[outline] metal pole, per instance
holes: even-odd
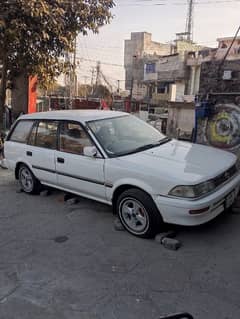
[[[75,96],[76,98],[76,51],[77,43],[77,39],[76,37],[74,41],[74,45],[73,62],[72,74],[71,81],[72,90],[71,103],[71,109],[73,105],[73,100]]]
[[[134,55],[132,61],[132,77],[131,82],[130,97],[130,112],[132,112],[132,99],[133,93],[134,79],[134,75],[135,63],[136,55]]]
[[[186,32],[188,33],[187,38],[188,41],[192,41],[193,39],[193,10],[194,2],[193,0],[189,0],[189,5],[187,21],[186,26]]]
[[[94,82],[94,73],[95,69],[93,68],[92,69],[91,85],[91,94],[93,94],[94,90],[93,84]]]
[[[87,78],[88,77],[84,76],[84,80],[85,90],[84,89],[85,93],[85,98],[87,98]]]
[[[134,79],[132,75],[131,83],[130,96],[130,112],[132,112],[132,101],[133,89]]]

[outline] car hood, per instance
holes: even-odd
[[[236,161],[236,156],[231,153],[220,150],[215,148],[197,144],[193,144],[176,140],[171,140],[171,141],[157,147],[141,152],[122,157],[122,161],[127,161],[139,168],[140,168],[150,175],[154,176],[156,173],[158,176],[167,177],[176,180],[177,183],[192,185],[208,180],[220,174],[232,166]]]

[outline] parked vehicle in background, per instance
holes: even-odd
[[[21,116],[17,121],[9,134],[5,143],[5,154],[8,167],[14,171],[24,192],[32,194],[39,191],[41,184],[51,186],[111,205],[119,217],[124,227],[132,234],[141,237],[152,237],[158,232],[164,222],[182,225],[200,225],[214,218],[232,205],[239,191],[240,175],[237,166],[237,157],[233,154],[205,146],[188,143],[170,139],[148,124],[129,114],[120,112],[90,110],[84,111],[65,111],[47,112]]]

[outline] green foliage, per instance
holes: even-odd
[[[18,72],[24,71],[28,74],[37,74],[39,79],[45,86],[63,71],[66,67],[63,58],[64,52],[73,50],[74,40],[78,33],[86,34],[90,30],[96,33],[101,26],[110,22],[112,17],[110,10],[114,5],[113,0],[1,0],[0,13],[0,59],[6,62],[8,78],[14,77]]]

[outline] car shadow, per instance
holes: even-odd
[[[211,238],[215,237],[216,239],[223,238],[226,234],[230,234],[237,233],[239,228],[240,218],[240,214],[233,214],[230,208],[229,210],[225,211],[214,219],[204,224],[197,226],[184,226],[172,225],[168,224],[166,227],[168,231],[172,230],[176,232],[176,237],[179,239],[190,239],[197,238],[201,239],[205,237],[206,238]]]

